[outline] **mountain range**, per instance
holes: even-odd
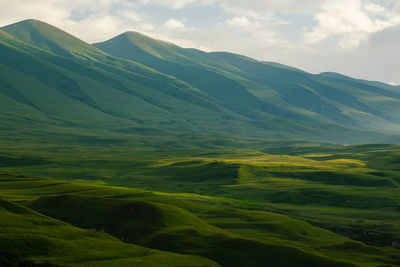
[[[81,136],[114,133],[126,136],[141,136],[189,134],[217,135],[241,138],[260,138],[268,140],[308,140],[333,143],[400,143],[400,118],[395,114],[400,114],[400,88],[389,84],[355,79],[339,74],[329,72],[314,74],[276,63],[260,61],[243,56],[225,52],[214,52],[208,53],[194,49],[182,48],[171,43],[157,40],[136,32],[126,32],[102,43],[89,44],[49,24],[36,20],[26,20],[0,28],[0,131],[4,140],[22,139],[34,136],[69,134],[77,134]]]

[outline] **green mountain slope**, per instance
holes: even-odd
[[[358,81],[352,84],[342,82],[335,84],[325,75],[312,75],[296,69],[273,63],[261,62],[245,57],[228,53],[206,53],[191,49],[183,49],[171,44],[152,39],[137,33],[128,32],[102,43],[93,45],[113,55],[134,60],[158,70],[174,76],[198,87],[217,97],[229,95],[237,101],[231,100],[232,105],[241,103],[258,111],[286,118],[306,121],[329,122],[373,128],[386,128],[399,131],[398,120],[393,114],[395,105],[399,100],[399,95],[375,84],[370,86],[376,88],[366,88],[365,83]],[[382,106],[377,107],[373,98],[381,99]],[[199,80],[208,82],[203,87]],[[361,97],[366,93],[373,93],[367,97]],[[383,105],[391,105],[385,109]],[[225,79],[231,80],[230,85]]]
[[[169,124],[181,124],[189,128],[196,123],[188,123],[188,119],[181,115],[190,110],[189,116],[192,120],[203,121],[220,116],[219,107],[184,84],[172,78],[155,72],[133,62],[119,60],[115,65],[111,56],[109,61],[104,62],[93,61],[93,66],[52,54],[21,42],[3,33],[2,38],[2,81],[4,85],[3,94],[27,106],[27,98],[31,107],[36,109],[40,106],[44,113],[84,127],[95,127],[101,125],[121,127],[134,127],[141,124],[145,121],[147,126],[165,124],[167,129]],[[12,113],[12,107],[7,112]],[[16,99],[16,95],[23,96]],[[79,45],[74,49],[80,49]],[[47,103],[51,100],[52,104]]]
[[[78,136],[93,135],[103,136],[115,133],[124,133],[122,139],[132,139],[151,133],[164,136],[173,136],[181,133],[234,136],[240,138],[254,137],[271,139],[314,140],[338,143],[399,142],[397,118],[391,114],[397,111],[397,94],[384,88],[363,84],[346,84],[327,77],[311,75],[299,70],[273,63],[265,63],[237,55],[225,53],[206,53],[192,49],[185,49],[135,33],[129,32],[104,43],[92,46],[48,24],[34,20],[28,20],[0,28],[0,99],[2,103],[0,115],[4,123],[2,135],[7,139],[11,134],[22,139],[49,134],[55,136],[67,132]]]

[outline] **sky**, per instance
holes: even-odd
[[[137,31],[155,38],[172,42],[180,46],[200,49],[206,51],[225,51],[242,54],[259,60],[276,62],[299,68],[312,73],[317,73],[329,71],[337,72],[357,78],[380,81],[400,86],[400,0],[239,0],[61,0],[0,0],[0,27],[26,19],[39,19],[62,29],[89,43],[104,41],[126,31]]]

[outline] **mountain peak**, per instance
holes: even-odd
[[[178,50],[182,50],[183,49],[171,43],[153,38],[139,32],[133,31],[127,31],[119,35],[104,42],[94,44],[94,46],[106,52],[110,49],[114,50],[115,49],[123,53],[127,51],[131,52],[135,59],[143,52],[147,53],[152,56],[159,58],[167,58],[172,55],[176,56]],[[122,56],[122,54],[117,54],[117,55]]]
[[[53,26],[42,21],[37,19],[27,19],[20,21],[10,24],[6,26],[3,26],[5,27],[3,28],[12,26],[17,25],[27,25],[42,24],[47,25],[53,27]]]
[[[125,37],[132,43],[139,44],[145,42],[149,45],[153,45],[157,44],[158,45],[171,46],[178,47],[170,42],[164,41],[150,37],[142,33],[135,31],[126,31],[115,38],[120,37]]]
[[[28,19],[26,20],[25,20],[8,25],[1,28],[0,29],[6,32],[7,32],[15,37],[19,36],[21,38],[26,37],[24,38],[28,38],[26,34],[34,29],[42,31],[58,31],[62,32],[67,35],[73,37],[73,36],[65,32],[60,29],[45,22],[35,19]],[[25,40],[20,40],[23,41]]]
[[[128,42],[134,43],[144,41],[150,42],[155,41],[162,42],[146,35],[142,33],[135,31],[127,31],[123,33],[122,33],[111,39],[111,40],[118,39],[116,40],[120,39],[125,38],[123,39],[130,41]]]
[[[125,32],[120,35],[133,36],[140,36],[149,38],[151,37],[146,36],[146,35],[136,31],[127,31]]]
[[[40,20],[33,19],[29,19],[5,26],[0,29],[18,40],[40,48],[61,56],[85,59],[90,58],[96,55],[101,55],[105,53],[70,34],[58,28]]]
[[[16,24],[41,24],[46,25],[51,27],[55,27],[47,23],[37,19],[25,19],[27,20],[23,20],[19,22],[13,24]]]

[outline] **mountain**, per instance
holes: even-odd
[[[8,32],[1,35],[2,73],[2,87],[3,99],[12,98],[17,106],[24,105],[18,109],[34,109],[29,112],[22,112],[26,116],[32,116],[38,113],[43,117],[64,121],[68,124],[84,127],[102,127],[107,124],[107,129],[138,126],[146,122],[149,126],[163,124],[187,124],[187,119],[180,114],[191,109],[189,116],[198,117],[200,121],[219,116],[218,105],[180,81],[152,70],[135,62],[114,58],[107,55],[107,60],[81,60],[65,57],[60,53],[28,44],[18,39],[18,35],[12,36],[11,26],[1,29]],[[70,51],[81,51],[82,56],[91,46],[83,42],[74,41],[75,45]],[[51,33],[57,30],[48,24],[40,24],[35,27],[40,28],[42,33]],[[20,28],[26,24],[37,23],[37,21],[25,21],[13,26]],[[41,39],[46,39],[50,44],[54,39],[52,35],[43,34]],[[58,37],[57,42],[66,43],[72,38],[65,34],[66,41]],[[8,113],[13,112],[14,107],[8,107]],[[30,86],[22,84],[25,80]],[[98,51],[93,46],[91,51]],[[63,35],[60,30],[57,35]],[[184,102],[185,97],[190,100]]]
[[[46,23],[32,19],[6,26],[1,30],[11,35],[15,38],[21,41],[56,54],[71,58],[91,59],[106,56],[106,54],[81,40],[61,30]]]
[[[135,32],[127,32],[105,42],[91,45],[51,25],[35,20],[27,20],[0,28],[0,101],[1,135],[9,139],[25,139],[34,136],[58,136],[67,134],[81,136],[117,136],[129,139],[149,135],[174,136],[178,134],[198,134],[230,136],[238,138],[251,138],[299,140],[309,140],[339,143],[399,142],[400,120],[395,116],[400,110],[400,91],[388,85],[361,81],[325,74],[315,75],[275,63],[262,62],[243,56],[222,52],[208,53],[193,49],[185,49],[170,43],[156,40]]]
[[[371,128],[382,128],[399,129],[398,125],[399,121],[393,114],[400,111],[399,101],[400,92],[386,92],[390,91],[375,85],[365,86],[363,82],[356,82],[352,80],[338,79],[334,76],[309,74],[296,69],[272,63],[261,62],[241,56],[227,53],[203,53],[190,49],[183,49],[173,45],[154,40],[137,33],[128,32],[104,42],[93,45],[112,55],[137,61],[152,68],[179,78],[217,97],[217,91],[224,90],[217,87],[223,84],[223,89],[229,88],[230,95],[234,90],[237,97],[235,104],[242,103],[258,111],[289,119],[328,123],[337,123],[345,125],[354,125]],[[373,98],[378,98],[383,95],[385,99],[379,104],[390,105],[390,109],[386,110],[379,106]],[[224,80],[227,78],[234,82],[235,86]],[[221,92],[221,97],[225,97],[228,92]],[[206,79],[206,84],[200,84]]]

